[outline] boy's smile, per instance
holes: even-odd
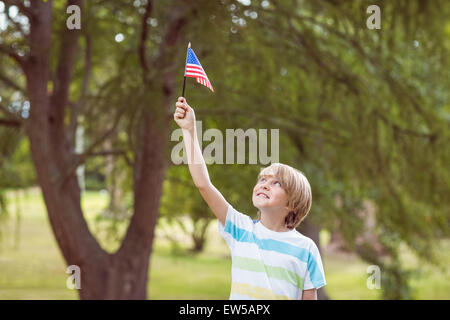
[[[263,192],[257,192],[256,196],[258,197],[262,197],[268,199],[270,198],[268,195]]]
[[[280,182],[275,177],[271,176],[261,176],[254,188],[252,200],[255,207],[259,209],[281,209],[286,207],[288,200],[287,195]]]

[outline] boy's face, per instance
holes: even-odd
[[[255,207],[259,209],[277,209],[282,210],[287,209],[288,197],[287,193],[283,188],[280,181],[273,176],[261,176],[258,181],[253,190],[252,200]]]

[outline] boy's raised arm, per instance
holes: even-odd
[[[219,221],[224,225],[229,204],[218,190],[214,186],[210,180],[206,165],[198,141],[195,123],[195,115],[194,111],[187,103],[184,97],[179,97],[176,103],[176,109],[174,115],[174,120],[180,127],[182,129],[189,169],[195,185],[199,190],[202,196]]]

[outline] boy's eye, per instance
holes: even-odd
[[[275,180],[274,184],[280,186],[281,188],[281,186],[280,182],[276,181]]]

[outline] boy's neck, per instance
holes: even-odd
[[[282,212],[269,212],[261,210],[260,209],[261,216],[260,221],[263,225],[263,226],[272,231],[279,232],[284,232],[292,230],[288,228],[285,225],[285,218]],[[281,219],[279,218],[282,217]]]

